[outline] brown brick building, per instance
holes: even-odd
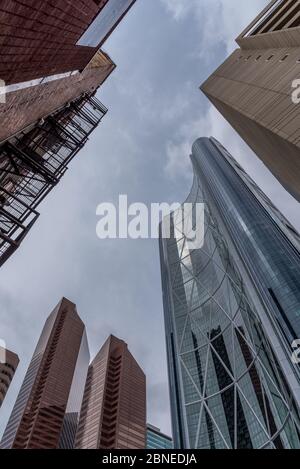
[[[61,446],[66,447],[71,446],[76,432],[77,422],[89,361],[89,356],[84,324],[78,315],[75,305],[66,299],[61,301],[47,319],[24,380],[1,442],[0,448],[27,449],[55,449]]]
[[[110,336],[89,367],[76,438],[76,448],[81,449],[144,449],[146,445],[146,379],[143,372],[129,351],[125,342],[114,337]]]
[[[115,68],[115,63],[99,48],[137,0],[2,0],[0,4],[0,210],[0,267],[19,246],[39,216],[36,209],[40,203],[62,178],[69,164],[86,143],[90,135],[100,123],[108,109],[97,100],[95,93]]]
[[[0,86],[6,85],[6,96],[0,96],[0,117],[1,121],[0,144],[13,136],[86,92],[92,92],[98,88],[115,69],[115,65],[108,55],[98,50],[129,10],[136,0],[3,0],[0,4]]]
[[[54,75],[78,70],[82,71],[136,0],[1,0],[0,5],[0,78],[5,81],[7,85],[24,82],[46,76]],[[80,41],[90,26],[93,30],[93,42],[87,46],[84,41]]]
[[[221,113],[248,144],[288,191],[300,202],[300,105],[292,101],[293,82],[300,79],[300,0],[273,0],[237,39],[240,48],[235,51],[209,78],[202,86],[202,90]]]
[[[16,354],[0,346],[0,407],[1,407],[16,370],[19,363],[19,359]]]
[[[115,65],[108,55],[99,50],[82,73],[77,73],[71,76],[48,82],[39,84],[35,86],[17,90],[6,95],[6,103],[0,104],[1,125],[0,130],[0,143],[2,142],[56,111],[67,103],[72,101],[79,96],[86,92],[93,92],[105,81],[115,68]]]

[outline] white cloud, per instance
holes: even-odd
[[[269,0],[253,0],[249,2],[243,2],[243,9],[240,0],[161,0],[166,9],[178,23],[194,18],[198,22],[200,37],[197,52],[193,51],[193,56],[198,55],[198,60],[202,60],[204,64],[208,62],[213,51],[222,44],[225,50],[224,59],[236,47],[235,38],[266,4]],[[184,121],[175,137],[168,141],[166,147],[167,159],[165,170],[169,177],[176,178],[182,175],[184,170],[188,171],[190,165],[188,157],[193,141],[200,136],[208,136],[212,135],[220,139],[223,143],[237,141],[236,149],[238,149],[238,139],[221,115],[210,105],[202,115],[188,119],[184,116]],[[179,102],[181,95],[174,98],[174,103]]]
[[[156,242],[122,240],[113,244],[99,243],[95,231],[96,222],[95,207],[101,201],[117,201],[119,193],[127,193],[133,201],[181,201],[189,189],[191,170],[189,158],[192,143],[197,137],[214,134],[260,181],[263,189],[273,193],[273,200],[283,209],[285,193],[276,181],[270,182],[271,177],[215,109],[207,107],[197,87],[203,77],[211,72],[206,66],[209,56],[220,62],[234,44],[234,38],[267,1],[207,0],[141,0],[116,30],[110,39],[109,53],[118,65],[116,72],[104,85],[99,96],[109,108],[108,114],[85,148],[72,163],[68,172],[61,183],[43,203],[40,219],[17,252],[0,271],[0,309],[1,337],[5,339],[9,347],[19,353],[21,360],[17,374],[1,409],[0,434],[5,425],[25,373],[26,368],[47,314],[63,294],[78,304],[78,310],[87,327],[92,356],[111,331],[127,340],[131,350],[146,371],[149,401],[148,415],[151,422],[169,433],[168,391],[158,249]],[[298,209],[294,210],[296,202],[286,200],[284,212],[299,220]],[[163,158],[166,154],[165,172]],[[170,20],[165,14],[168,10]]]
[[[189,0],[187,3],[186,0],[161,0],[162,2],[171,13],[177,21],[188,15],[190,12],[194,7],[197,0]]]
[[[235,39],[239,34],[267,4],[269,0],[251,0],[251,2],[243,1],[241,7],[241,0],[161,0],[161,1],[176,21],[180,22],[190,17],[194,18],[198,21],[203,41],[199,45],[199,53],[202,58],[207,53],[212,51],[222,43],[226,48],[228,53],[232,51],[235,47]]]
[[[240,164],[271,199],[274,203],[292,222],[299,231],[300,229],[300,221],[298,216],[299,206],[298,202],[284,190],[277,180],[244,142],[215,108],[211,104],[207,111],[197,120],[192,120],[188,121],[180,127],[177,139],[168,141],[166,146],[167,160],[165,167],[166,175],[171,179],[177,180],[182,179],[183,175],[190,179],[191,170],[191,164],[188,157],[191,152],[191,146],[196,139],[203,136],[213,136],[222,143]]]
[[[185,120],[183,124],[179,127],[177,136],[173,139],[168,141],[166,146],[167,160],[165,167],[166,174],[172,179],[181,178],[183,174],[187,173],[189,174],[191,170],[191,165],[188,156],[190,155],[193,142],[198,138],[204,136],[213,136],[223,142],[232,141],[232,130],[225,120],[213,106],[210,106],[205,113],[197,119]]]
[[[167,161],[165,167],[166,174],[170,179],[179,180],[183,175],[188,175],[190,180],[191,165],[188,156],[191,151],[191,146],[196,139],[202,136],[215,136],[232,154],[285,215],[292,220],[299,230],[300,224],[297,214],[300,206],[282,187],[279,183],[221,115],[211,104],[205,109],[200,103],[200,91],[199,93],[199,117],[184,118],[184,122],[179,128],[175,136],[167,142],[166,147]],[[196,18],[201,32],[201,39],[198,45],[198,60],[202,60],[204,64],[209,62],[210,56],[215,49],[222,44],[225,49],[224,60],[236,46],[234,40],[239,34],[267,4],[269,0],[253,0],[249,2],[243,2],[243,9],[240,0],[160,0],[178,23],[190,19],[191,15]]]

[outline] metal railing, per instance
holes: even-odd
[[[19,246],[39,216],[36,209],[41,202],[58,183],[68,168],[69,164],[86,143],[89,136],[99,124],[108,110],[95,96],[86,93],[55,113],[42,120],[28,131],[22,132],[0,146],[0,267]]]

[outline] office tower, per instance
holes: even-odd
[[[76,306],[64,297],[50,315],[46,322],[31,361],[1,442],[0,448],[23,449],[46,449],[69,448],[73,447],[79,413],[89,362],[89,354],[85,327],[76,310]]]
[[[77,71],[51,77],[41,78],[28,82],[27,85],[23,83],[9,86],[6,89],[5,101],[0,106],[0,118],[2,124],[0,130],[0,144],[21,132],[27,130],[31,126],[37,125],[40,120],[52,114],[85,93],[89,93],[93,92],[99,88],[115,69],[115,65],[108,55],[102,51],[98,51],[82,72]]]
[[[147,425],[147,440],[146,445],[147,449],[171,449],[173,448],[172,439],[168,436],[162,433],[161,433],[160,429],[152,425],[148,424]]]
[[[225,149],[214,139],[202,138],[194,143],[191,157],[194,173],[194,183],[187,201],[194,209],[179,210],[171,216],[171,237],[167,238],[163,223],[160,228],[160,249],[171,401],[174,444],[176,448],[300,448],[299,414],[300,404],[300,368],[292,363],[292,340],[300,335],[300,238],[296,231]],[[192,242],[194,235],[182,230],[182,214],[192,218],[194,231],[204,234],[202,247],[195,248]],[[197,220],[197,203],[205,205],[204,228]]]
[[[76,448],[81,449],[144,449],[146,445],[146,379],[142,370],[128,349],[127,344],[111,335],[101,349],[89,367],[76,438]]]
[[[47,117],[32,127],[10,139],[0,146],[0,266],[14,253],[39,217],[37,208],[42,201],[60,181],[72,160],[85,145],[90,135],[101,121],[107,110],[92,93],[86,93]]]
[[[1,407],[6,395],[19,363],[19,357],[14,353],[0,346],[0,407]]]
[[[72,2],[61,0],[49,0],[24,2],[20,0],[1,1],[0,10],[0,27],[1,31],[0,44],[0,77],[8,85],[27,82],[33,80],[72,72],[81,71],[85,68],[108,37],[134,3],[136,0],[83,0]]]
[[[263,11],[245,30],[238,38],[237,42],[240,47],[211,75],[201,88],[204,93],[282,184],[296,199],[300,202],[300,132],[299,128],[300,114],[300,106],[292,98],[292,93],[296,91],[296,82],[300,77],[300,5],[298,0],[273,0]]]

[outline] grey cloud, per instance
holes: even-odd
[[[148,407],[150,423],[161,427],[163,431],[170,433],[170,420],[160,279],[158,244],[156,240],[130,241],[125,240],[101,241],[96,238],[96,206],[102,202],[117,202],[119,194],[128,194],[129,202],[182,202],[185,198],[191,186],[191,173],[189,155],[192,143],[196,137],[212,133],[224,143],[260,183],[263,189],[273,196],[287,215],[297,224],[296,205],[266,171],[233,131],[209,105],[198,89],[199,85],[228,54],[229,42],[267,1],[244,2],[243,9],[235,9],[236,0],[193,1],[193,5],[204,13],[191,20],[192,11],[177,13],[176,19],[163,1],[138,0],[132,11],[117,29],[105,47],[119,67],[99,92],[99,97],[109,108],[109,112],[84,149],[72,163],[68,172],[61,183],[40,207],[41,217],[22,246],[0,271],[0,304],[1,336],[20,355],[21,364],[0,414],[0,433],[4,428],[45,319],[61,296],[67,296],[77,304],[79,313],[87,325],[91,354],[95,354],[109,333],[114,333],[127,341],[131,350],[147,374],[149,403]],[[226,31],[209,47],[204,20],[213,15],[209,27],[221,31],[220,22],[224,21]],[[199,49],[205,57],[200,58]]]

